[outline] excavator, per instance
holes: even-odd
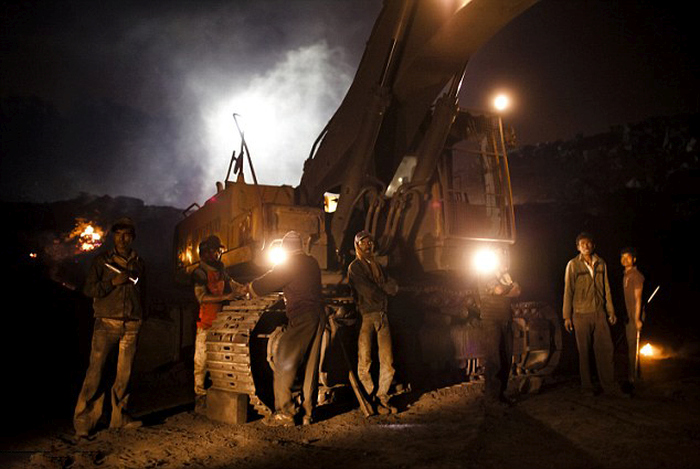
[[[198,264],[197,245],[209,235],[217,235],[226,247],[221,259],[230,275],[242,282],[253,278],[272,267],[271,257],[285,232],[293,229],[302,235],[305,251],[317,260],[321,268],[328,323],[323,339],[319,397],[331,401],[334,390],[348,384],[348,370],[352,371],[354,301],[346,277],[347,267],[354,257],[353,237],[359,230],[367,230],[375,237],[377,255],[401,287],[389,310],[397,372],[396,393],[456,370],[463,380],[479,379],[483,350],[478,315],[477,268],[507,268],[509,252],[516,240],[514,211],[507,156],[510,137],[498,115],[460,108],[458,100],[469,58],[502,28],[537,0],[385,0],[350,88],[334,114],[313,144],[298,187],[258,185],[244,138],[238,157],[233,157],[225,180],[217,185],[217,193],[202,206],[190,205],[175,231],[174,250],[176,276],[186,282],[187,276]],[[207,361],[213,394],[245,398],[260,415],[269,415],[273,407],[272,380],[277,342],[284,323],[284,303],[279,293],[260,298],[234,300],[224,307],[207,336]],[[541,303],[525,302],[514,304],[513,375],[524,378],[544,377],[557,366],[562,348],[560,324],[552,309]],[[246,156],[254,181],[245,182],[243,167]],[[226,403],[212,412],[227,413]],[[228,180],[234,167],[237,180]],[[217,402],[241,402],[233,398]]]

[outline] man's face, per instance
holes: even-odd
[[[202,255],[202,259],[206,262],[214,262],[219,260],[220,256],[220,249],[218,248],[211,248],[211,247],[204,250],[203,249]]]
[[[130,248],[134,238],[132,231],[128,229],[119,229],[114,232],[113,237],[115,246],[118,251],[128,251]]]
[[[363,256],[367,257],[371,257],[373,253],[374,243],[371,237],[368,236],[359,241],[358,248],[361,252]]]
[[[636,259],[629,253],[625,253],[621,255],[621,262],[622,266],[626,268],[634,266]]]
[[[588,256],[592,254],[594,250],[594,244],[592,240],[587,238],[583,238],[578,241],[577,246],[579,252],[584,255]]]

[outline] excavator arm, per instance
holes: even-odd
[[[321,134],[304,166],[304,171],[298,191],[301,204],[318,206],[325,191],[339,191],[340,197],[331,227],[332,241],[338,250],[350,235],[346,233],[354,207],[367,189],[377,191],[387,184],[404,156],[410,152],[418,152],[417,176],[428,179],[434,173],[438,160],[436,153],[441,148],[457,109],[457,95],[467,62],[476,51],[510,21],[538,0],[386,0],[376,22],[353,82],[344,100]],[[425,142],[424,125],[437,99],[451,82],[449,89],[445,94],[447,108],[441,116],[432,116],[431,137]]]

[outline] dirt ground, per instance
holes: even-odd
[[[397,397],[401,412],[395,415],[364,418],[357,408],[319,408],[320,421],[310,426],[289,428],[268,428],[259,420],[243,425],[231,425],[214,422],[186,407],[153,414],[142,428],[133,430],[103,430],[90,440],[73,440],[69,421],[63,420],[4,441],[0,453],[1,468],[155,468],[364,467],[456,467],[502,468],[507,467],[627,468],[696,467],[700,464],[700,367],[697,359],[672,358],[644,363],[645,378],[634,398],[583,397],[574,376],[552,377],[536,394],[520,395],[514,407],[494,409],[483,404],[479,383],[457,385],[425,393]]]

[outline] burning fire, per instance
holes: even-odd
[[[89,222],[84,219],[78,218],[76,221],[76,226],[70,234],[68,238],[71,239],[77,239],[77,244],[80,251],[84,252],[91,251],[99,247],[103,241],[104,231],[97,225]]]
[[[183,250],[179,251],[179,259],[181,264],[186,265],[191,265],[193,261],[192,249],[189,245],[183,252]]]
[[[655,356],[657,352],[656,351],[654,347],[649,343],[646,343],[640,350],[640,355],[647,357],[651,357]]]

